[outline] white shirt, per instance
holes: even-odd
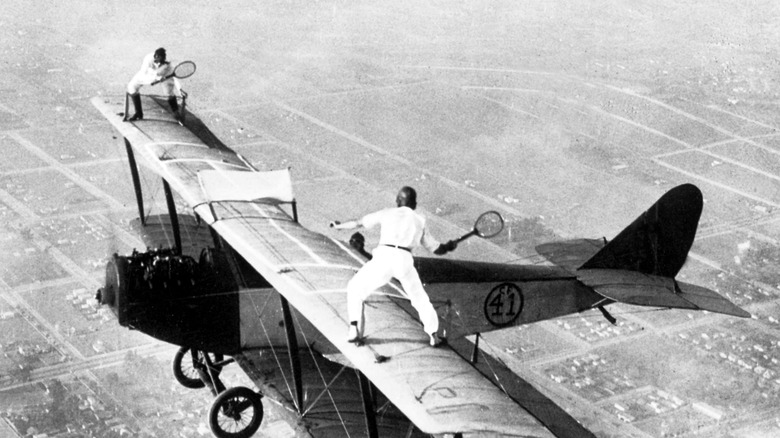
[[[154,51],[145,56],[140,69],[138,73],[134,76],[139,79],[139,82],[150,84],[154,81],[162,78],[173,73],[174,68],[170,62],[162,63],[164,64],[155,65],[154,58]]]
[[[363,227],[372,228],[377,225],[381,225],[379,245],[388,245],[401,246],[411,249],[418,246],[423,246],[432,252],[441,244],[426,231],[426,218],[408,207],[401,207],[384,209],[364,216],[360,221]]]

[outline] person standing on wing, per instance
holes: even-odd
[[[159,82],[168,98],[168,102],[175,117],[179,120],[178,104],[176,94],[173,89],[180,90],[181,86],[176,78],[163,79],[173,73],[174,68],[168,60],[165,48],[159,48],[145,56],[140,69],[133,77],[127,85],[127,94],[133,103],[135,114],[127,120],[134,121],[143,119],[143,112],[140,95],[140,90],[143,85],[153,85]]]
[[[339,229],[370,228],[381,225],[379,245],[374,249],[372,258],[356,273],[347,286],[348,315],[350,322],[348,334],[348,342],[361,342],[365,322],[363,316],[363,304],[366,298],[377,289],[386,284],[394,277],[399,280],[417,312],[423,324],[425,332],[429,334],[431,346],[435,347],[440,345],[442,341],[438,334],[439,323],[437,314],[424,288],[413,263],[412,248],[422,246],[437,255],[443,255],[457,248],[457,242],[452,240],[442,245],[427,232],[425,217],[414,211],[416,207],[416,190],[405,185],[398,193],[396,199],[397,207],[385,209],[369,214],[357,220],[352,220],[342,223],[333,220],[329,226]]]

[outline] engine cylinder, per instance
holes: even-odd
[[[113,255],[106,267],[105,286],[98,291],[97,298],[100,303],[109,306],[122,326],[141,331],[156,338],[179,345],[203,350],[229,354],[239,348],[239,324],[238,289],[224,255],[209,249],[202,253],[199,262],[190,257],[175,254],[172,250],[163,249],[144,252],[133,251],[129,256]]]

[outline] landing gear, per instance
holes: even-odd
[[[192,389],[197,389],[205,387],[206,383],[201,378],[198,369],[205,366],[206,362],[202,351],[196,350],[192,350],[186,347],[181,347],[175,355],[172,364],[173,374],[175,378],[182,386]],[[218,364],[224,360],[221,354],[208,353],[210,360],[214,365],[213,367],[217,377],[223,367]]]
[[[223,360],[222,354],[208,353],[198,350],[182,347],[177,352],[174,357],[172,366],[174,376],[179,383],[188,388],[194,389],[208,387],[215,398],[209,411],[209,425],[212,432],[217,438],[247,438],[253,435],[259,428],[263,418],[262,395],[246,387],[226,388],[219,376],[222,369],[225,365],[232,363],[233,359]]]
[[[217,438],[246,438],[251,436],[258,430],[263,418],[263,408],[260,395],[246,387],[234,387],[224,391],[216,397],[209,412],[209,425],[212,432]]]

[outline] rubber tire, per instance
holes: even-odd
[[[234,387],[226,390],[219,394],[215,399],[210,408],[208,420],[210,429],[216,438],[250,438],[259,428],[263,419],[263,407],[261,395],[250,389],[245,387]],[[237,399],[243,399],[252,405],[248,408],[253,410],[253,417],[246,427],[236,432],[231,432],[221,429],[218,419],[222,413],[223,406],[227,403]]]
[[[186,373],[182,366],[185,359],[191,362],[190,348],[186,347],[181,347],[174,356],[172,363],[172,369],[174,377],[178,383],[187,388],[194,389],[204,388],[206,385],[200,378],[195,370],[194,378],[191,374]],[[212,361],[220,361],[224,359],[221,354],[216,354],[208,353],[212,355]],[[221,367],[217,367],[217,373],[221,372]],[[194,371],[194,367],[189,368]]]

